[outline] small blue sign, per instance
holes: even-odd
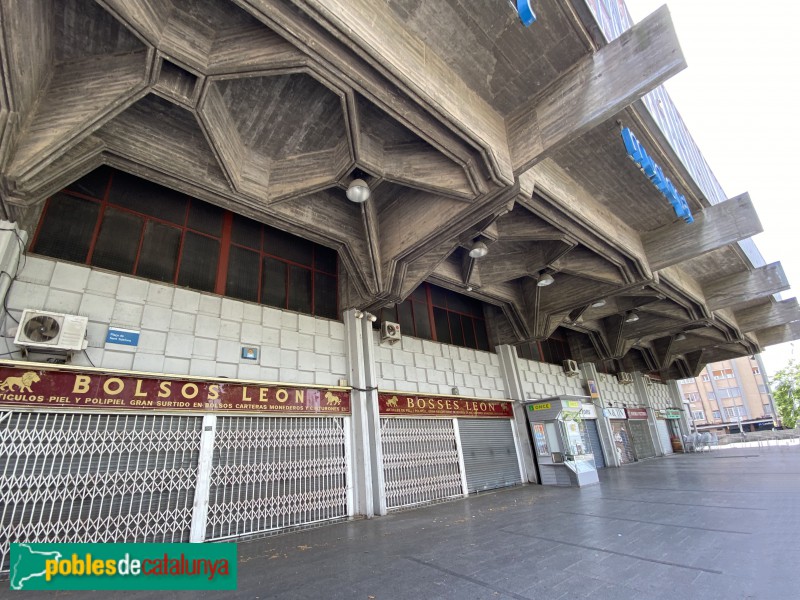
[[[628,127],[622,129],[621,134],[628,155],[666,198],[671,204],[676,215],[691,224],[694,220],[685,197],[679,193],[672,182],[664,175],[662,170],[647,153],[647,152]]]
[[[119,329],[115,328],[109,328],[106,339],[106,343],[110,343],[128,346],[138,346],[139,336],[140,338],[140,332],[135,330]]]
[[[244,359],[254,360],[258,360],[258,347],[242,347],[241,352],[241,357]]]

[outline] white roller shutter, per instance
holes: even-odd
[[[521,483],[519,463],[510,420],[504,419],[458,419],[458,423],[469,493],[476,492],[513,485]]]
[[[659,440],[662,450],[664,454],[672,454],[673,450],[667,423],[665,420],[658,419],[656,422]]]

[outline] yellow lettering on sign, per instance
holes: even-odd
[[[581,403],[577,401],[567,401],[567,406],[571,408],[579,408],[581,407]]]
[[[91,380],[89,376],[77,375],[75,378],[73,393],[85,393],[89,391],[89,385]]]
[[[534,411],[550,409],[551,407],[551,403],[544,403],[540,404],[535,404],[533,405],[533,409]]]

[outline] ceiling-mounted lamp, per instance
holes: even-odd
[[[600,298],[602,299],[597,300],[591,304],[591,307],[595,308],[599,308],[603,307],[607,304],[607,300]]]
[[[674,341],[683,341],[687,339],[685,334],[681,332],[682,333],[679,333],[675,336]]]
[[[538,287],[543,287],[548,286],[554,283],[554,279],[552,275],[548,273],[544,273],[539,276],[537,284]]]
[[[347,189],[346,195],[349,200],[355,203],[362,203],[368,200],[371,194],[371,191],[368,185],[363,179],[358,178],[351,181]]]
[[[478,241],[474,242],[469,251],[469,256],[473,258],[480,258],[486,256],[488,253],[488,247],[483,241]]]
[[[625,322],[628,323],[635,322],[639,320],[639,316],[637,311],[635,310],[631,310],[626,313],[625,318]]]

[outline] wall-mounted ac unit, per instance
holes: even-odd
[[[381,341],[384,342],[395,343],[401,339],[401,334],[400,325],[397,323],[385,321],[381,323]]]
[[[28,309],[23,311],[14,341],[16,345],[45,352],[56,351],[81,351],[87,347],[86,333],[89,319],[86,317]]]
[[[576,361],[567,359],[563,361],[562,365],[564,373],[568,376],[576,376],[580,374],[580,370],[579,369]]]
[[[653,378],[648,375],[644,374],[642,377],[643,381],[646,386],[652,386],[654,382]]]
[[[625,385],[633,383],[633,377],[631,373],[623,372],[619,372],[617,375],[617,379],[619,383]]]

